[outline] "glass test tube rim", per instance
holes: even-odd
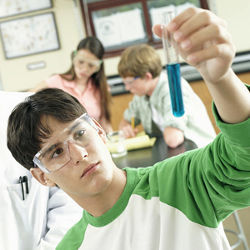
[[[180,62],[179,57],[179,53],[172,35],[168,32],[167,31],[166,27],[171,20],[175,17],[175,11],[173,10],[169,10],[167,11],[162,13],[163,17],[162,32],[162,39],[164,54],[165,54],[166,64],[175,64]]]

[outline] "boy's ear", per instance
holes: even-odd
[[[30,171],[33,177],[39,182],[43,185],[46,186],[51,187],[56,186],[56,184],[48,178],[47,179],[46,175],[41,169],[37,168],[31,168]]]
[[[146,72],[145,77],[143,77],[147,80],[149,80],[153,79],[153,77],[151,73],[150,72]]]

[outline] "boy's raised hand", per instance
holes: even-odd
[[[237,123],[245,120],[250,117],[250,94],[248,90],[234,72],[231,67],[232,62],[235,55],[235,50],[230,33],[227,31],[225,21],[211,12],[207,10],[196,8],[190,8],[185,10],[173,19],[166,28],[172,35],[177,44],[180,54],[187,63],[196,67],[201,74],[208,87],[221,118],[224,122],[231,123]],[[155,34],[161,37],[162,31],[162,25],[154,25],[153,30]]]
[[[172,33],[174,39],[178,45],[178,47],[180,54],[187,63],[196,67],[201,74],[205,81],[212,82],[216,82],[220,80],[229,72],[235,53],[235,49],[233,44],[231,36],[227,30],[225,21],[209,11],[197,8],[188,8],[172,20],[167,27],[168,32]],[[161,25],[155,25],[153,28],[154,33],[161,37],[162,29]]]

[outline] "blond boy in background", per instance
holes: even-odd
[[[182,88],[185,112],[184,116],[178,118],[173,115],[171,109],[170,95],[167,75],[162,69],[162,64],[160,58],[155,49],[148,45],[144,44],[140,44],[128,48],[123,52],[118,66],[118,70],[127,90],[134,94],[134,98],[130,103],[128,108],[124,113],[124,118],[120,123],[119,127],[124,133],[126,137],[132,137],[136,135],[137,129],[131,126],[131,122],[134,120],[135,125],[141,124],[147,134],[154,136],[159,136],[163,135],[165,141],[168,146],[174,148],[183,143],[184,138],[192,140],[199,147],[203,147],[213,140],[216,134],[207,113],[205,106],[189,85],[187,81],[182,78]]]

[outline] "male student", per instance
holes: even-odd
[[[120,123],[119,127],[124,133],[126,137],[132,137],[136,135],[137,128],[132,127],[131,121],[133,118],[136,126],[141,123],[146,133],[153,136],[163,136],[166,144],[170,147],[175,148],[184,142],[184,138],[190,139],[199,147],[205,146],[215,138],[216,134],[212,124],[207,113],[204,105],[200,99],[192,89],[188,82],[182,79],[182,89],[185,111],[183,117],[176,117],[172,114],[169,88],[167,75],[165,71],[162,71],[162,66],[159,54],[153,47],[145,44],[141,44],[128,47],[122,54],[118,67],[119,73],[123,80],[126,89],[130,91],[134,96],[128,107],[124,113],[124,118]]]
[[[8,118],[13,108],[26,97],[32,93],[24,92],[14,92],[0,91],[0,115],[1,119],[0,126],[0,207],[0,250],[51,250],[55,248],[69,228],[73,226],[81,217],[82,213],[81,207],[72,200],[67,194],[57,187],[49,187],[43,186],[31,175],[30,171],[23,167],[13,158],[6,145],[7,129]]]
[[[8,146],[15,158],[28,169],[39,182],[47,186],[57,185],[76,201],[84,210],[82,218],[66,235],[56,249],[81,249],[116,249],[149,250],[156,249],[187,250],[230,249],[220,222],[234,211],[250,205],[250,150],[250,93],[246,86],[239,80],[230,67],[235,53],[231,38],[222,20],[210,12],[200,9],[190,8],[179,15],[168,25],[168,31],[172,33],[178,44],[181,53],[187,62],[195,66],[200,72],[210,91],[215,103],[214,112],[218,125],[222,131],[212,143],[203,148],[193,150],[158,163],[151,167],[132,169],[120,169],[116,167],[107,149],[105,133],[98,123],[87,115],[84,109],[75,98],[59,90],[54,89],[46,90],[37,93],[16,107],[9,119],[8,132]],[[154,26],[155,33],[160,35],[160,26]]]

